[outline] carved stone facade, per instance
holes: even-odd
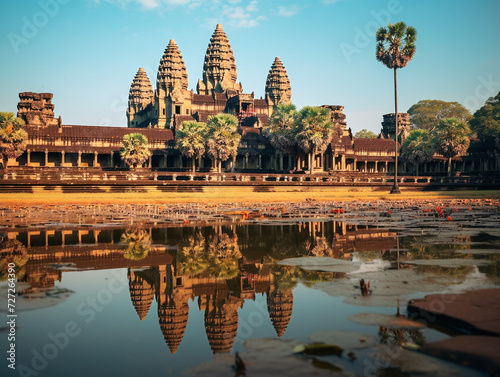
[[[405,140],[408,136],[410,132],[410,127],[411,123],[408,113],[398,113],[398,124],[399,132],[398,143],[403,144]],[[395,140],[395,117],[393,113],[383,115],[382,129],[381,133],[384,138]]]
[[[25,123],[35,127],[45,127],[51,125],[61,125],[61,116],[57,119],[54,118],[54,104],[52,104],[53,93],[43,93],[23,92],[18,94],[20,99],[18,106],[18,111],[17,116],[25,121]]]

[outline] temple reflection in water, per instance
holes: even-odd
[[[209,344],[214,353],[228,352],[232,349],[238,330],[238,312],[248,300],[255,300],[257,294],[266,295],[268,316],[279,338],[283,336],[289,324],[293,310],[293,290],[298,282],[308,283],[346,277],[343,273],[307,271],[296,267],[274,263],[285,258],[304,256],[328,256],[341,259],[351,259],[354,251],[375,251],[388,252],[396,247],[395,234],[387,230],[368,227],[359,227],[335,221],[329,222],[305,222],[272,226],[231,224],[197,227],[169,227],[126,230],[112,227],[30,230],[23,232],[9,232],[1,244],[17,248],[15,254],[26,256],[20,280],[28,282],[32,288],[47,288],[62,280],[65,271],[79,269],[106,269],[127,268],[131,301],[140,320],[144,320],[153,313],[151,307],[155,301],[159,326],[171,353],[176,353],[187,327],[189,314],[189,300],[197,300],[199,310],[203,312],[205,329]]]

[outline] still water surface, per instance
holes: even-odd
[[[351,225],[339,221],[322,222],[304,221],[278,225],[225,225],[194,227],[139,228],[87,227],[11,232],[3,239],[3,250],[17,256],[18,289],[22,294],[17,301],[18,308],[16,347],[18,375],[59,376],[176,376],[213,359],[214,354],[245,352],[244,342],[249,339],[271,338],[294,339],[309,342],[308,336],[318,331],[333,330],[355,331],[374,336],[381,343],[423,343],[444,339],[450,336],[430,328],[408,331],[398,335],[383,327],[357,324],[348,318],[360,312],[396,314],[398,298],[404,315],[408,299],[435,292],[498,286],[499,269],[497,240],[469,237],[457,234],[442,243],[426,236],[405,236],[386,229]],[[278,263],[284,259],[303,257],[333,257],[347,262],[343,265],[322,267],[321,261],[300,266]],[[421,259],[454,260],[450,265],[413,263]],[[360,278],[371,282],[372,286],[366,297],[360,290]],[[388,278],[392,274],[405,274],[405,281],[395,281]],[[351,372],[361,373],[363,366],[357,366]]]

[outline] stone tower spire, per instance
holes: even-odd
[[[185,93],[188,87],[188,77],[186,67],[182,56],[175,40],[171,39],[168,44],[160,61],[158,70],[155,97],[155,103],[158,120],[158,127],[163,128],[171,123],[171,116],[177,113],[181,113],[183,104],[185,101]]]
[[[129,290],[132,303],[141,321],[145,319],[149,311],[152,302],[154,298],[154,291],[152,286],[144,278],[133,271],[129,271]]]
[[[268,290],[267,305],[270,319],[276,332],[278,337],[282,337],[290,321],[292,313],[293,305],[293,294],[291,289],[284,291],[276,288],[269,292]]]
[[[161,88],[164,90],[166,95],[170,95],[177,88],[181,90],[188,88],[188,79],[186,67],[183,58],[177,45],[174,39],[171,39],[168,44],[160,61],[157,77],[157,90]]]
[[[153,105],[153,89],[150,81],[143,67],[140,67],[132,82],[129,93],[127,115],[128,127],[143,127],[148,125],[143,125],[148,108]]]
[[[269,105],[287,104],[291,104],[291,87],[289,78],[284,66],[282,62],[279,57],[276,57],[272,65],[267,77],[265,90],[266,98],[268,101]]]
[[[216,28],[211,38],[206,52],[203,69],[203,81],[199,80],[197,88],[198,93],[208,95],[214,92],[221,93],[228,91],[234,91],[239,94],[242,90],[241,83],[236,83],[237,77],[235,59],[230,44],[221,24],[217,24]]]
[[[172,354],[176,353],[184,335],[187,325],[189,313],[189,308],[188,303],[189,297],[180,291],[175,291],[170,295],[166,295],[166,301],[158,304],[158,315],[160,327],[166,342]]]

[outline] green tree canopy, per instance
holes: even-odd
[[[362,129],[362,130],[356,132],[354,135],[355,138],[377,138],[378,135],[371,131],[366,129]]]
[[[143,166],[141,165],[149,158],[151,154],[148,148],[148,141],[147,137],[140,133],[132,133],[124,136],[122,144],[124,144],[120,150],[120,154],[122,158],[128,166],[135,168],[139,165]]]
[[[295,141],[293,132],[294,118],[296,110],[296,106],[292,104],[278,104],[275,108],[271,116],[268,121],[268,126],[264,130],[264,135],[270,139],[270,142],[273,147],[280,150],[285,153],[291,153],[295,145]]]
[[[226,161],[231,157],[235,158],[237,154],[237,149],[241,139],[241,135],[237,131],[238,119],[232,115],[228,114],[216,114],[218,115],[208,117],[206,139],[207,137],[207,152],[210,157],[211,158],[216,161],[219,174],[221,171],[221,161]]]
[[[295,139],[302,150],[309,155],[309,163],[310,173],[313,174],[313,158],[318,153],[324,153],[329,143],[330,143],[333,131],[333,123],[331,119],[331,111],[329,108],[321,107],[316,107],[306,106],[296,113],[294,125],[294,129]]]
[[[176,132],[176,142],[177,148],[181,151],[182,155],[192,159],[192,171],[195,172],[195,159],[200,159],[204,154],[206,149],[205,145],[206,137],[205,135],[207,131],[206,123],[193,121],[184,121]]]
[[[432,131],[433,129],[441,119],[450,118],[456,118],[462,121],[469,121],[472,117],[468,109],[459,103],[457,102],[449,102],[438,100],[422,100],[410,107],[408,111],[412,125],[416,128]]]
[[[448,175],[451,176],[451,159],[460,154],[464,154],[467,150],[470,144],[470,140],[471,130],[468,124],[465,122],[455,118],[449,118],[445,119],[441,119],[431,134],[432,136],[433,142],[436,148],[436,152],[448,158]]]
[[[469,122],[472,129],[477,135],[483,141],[489,138],[493,138],[500,139],[500,91],[495,97],[491,97],[486,101],[485,105],[475,112],[473,117]]]
[[[22,127],[24,125],[24,121],[18,118],[16,118],[12,112],[0,112],[0,154],[2,159],[3,169],[7,168],[9,158],[17,158],[25,151],[27,146],[28,134]]]
[[[412,130],[402,146],[402,150],[401,155],[405,160],[411,162],[415,167],[415,172],[418,177],[418,169],[419,165],[432,160],[432,157],[435,151],[435,149],[431,139],[428,131],[422,129]]]

